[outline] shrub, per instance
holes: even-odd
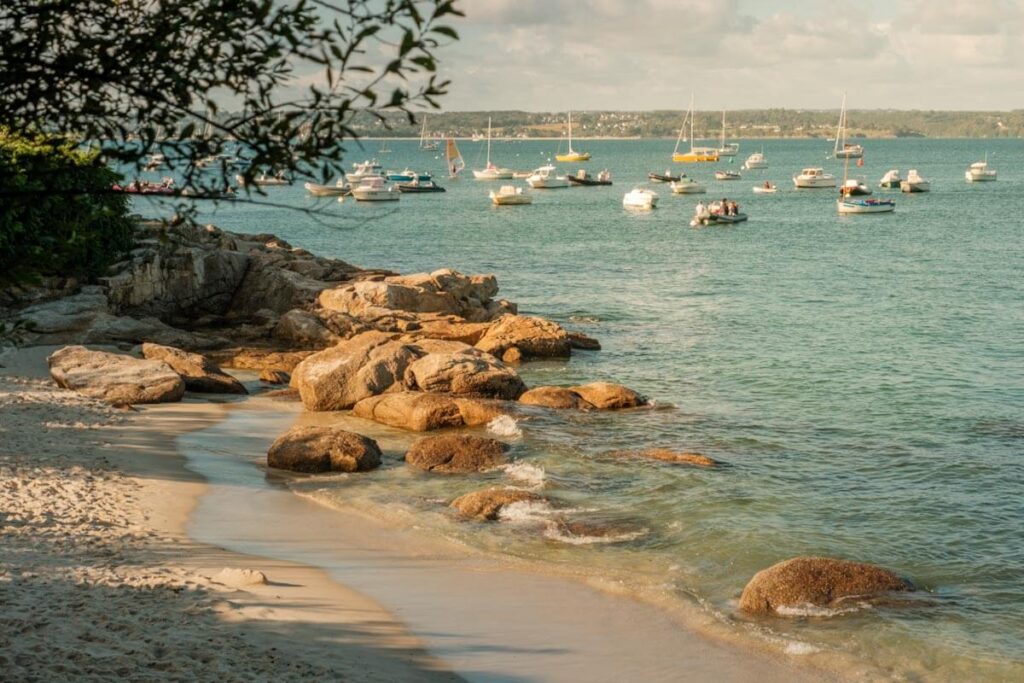
[[[122,257],[132,244],[133,223],[128,216],[128,197],[110,190],[120,177],[104,165],[97,151],[84,148],[75,141],[50,135],[18,136],[0,129],[0,285],[32,281],[42,276],[56,275],[90,279],[102,274],[109,265]]]

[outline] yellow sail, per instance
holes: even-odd
[[[455,178],[465,167],[465,163],[459,151],[453,138],[447,138],[446,145],[446,156],[450,177]]]

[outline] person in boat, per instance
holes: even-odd
[[[771,189],[771,182],[766,180],[764,184],[764,188],[767,189]]]
[[[738,215],[739,211],[739,204],[733,200],[730,204],[730,214],[728,215],[734,216]]]
[[[701,200],[695,207],[695,216],[699,219],[705,218],[708,213],[707,208]]]

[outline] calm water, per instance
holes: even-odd
[[[850,167],[875,186],[887,168],[916,169],[933,184],[931,194],[897,197],[897,211],[891,215],[837,217],[832,190],[793,191],[790,176],[804,165],[822,165],[842,176],[824,141],[769,141],[762,144],[772,166],[730,183],[711,180],[714,165],[678,166],[709,185],[708,198],[738,198],[751,220],[737,227],[692,229],[687,224],[698,197],[674,196],[662,185],[660,209],[643,215],[622,210],[621,196],[651,170],[664,170],[672,141],[589,142],[591,172],[609,167],[616,186],[536,192],[533,206],[494,208],[485,197],[492,185],[467,179],[447,182],[448,194],[406,197],[396,205],[328,204],[340,217],[314,219],[294,211],[255,207],[222,208],[205,218],[229,230],[276,233],[298,246],[363,265],[413,272],[450,266],[469,273],[496,272],[504,296],[519,303],[523,312],[544,315],[602,339],[603,352],[577,354],[570,362],[528,364],[522,372],[530,385],[604,379],[622,382],[657,400],[658,409],[625,414],[536,416],[520,422],[512,470],[467,479],[417,476],[395,461],[372,475],[315,482],[298,487],[323,500],[374,506],[477,546],[605,575],[672,600],[696,601],[734,632],[777,641],[794,652],[846,653],[900,679],[1019,680],[1024,674],[1024,403],[1022,237],[1024,141],[868,140],[864,168]],[[929,605],[757,622],[738,617],[734,601],[753,572],[797,554],[822,554],[876,562],[903,572],[928,592]],[[618,529],[618,543],[574,544],[548,524],[550,510],[524,510],[497,526],[455,523],[439,503],[485,482],[533,486],[566,507],[572,520],[596,520]],[[702,451],[729,464],[714,471],[608,459],[605,450],[654,445]],[[528,170],[554,152],[552,143],[495,143],[493,157],[500,164]],[[387,167],[443,171],[444,161],[397,141],[381,160]],[[997,183],[967,185],[962,172],[987,152],[1000,175]],[[340,416],[399,452],[411,436]],[[301,186],[268,190],[275,201],[311,207]],[[482,165],[482,143],[459,144],[470,167]],[[779,195],[753,195],[750,189],[767,178],[780,186]],[[744,142],[732,169],[762,143]]]

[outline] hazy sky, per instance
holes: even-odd
[[[837,108],[844,90],[848,91],[850,108],[943,109],[1024,109],[1024,0],[610,0],[461,0],[467,18],[455,22],[463,40],[441,51],[443,74],[454,82],[443,104],[445,110],[516,109],[538,111],[573,109],[679,109],[687,106],[691,90],[696,91],[698,108]]]

